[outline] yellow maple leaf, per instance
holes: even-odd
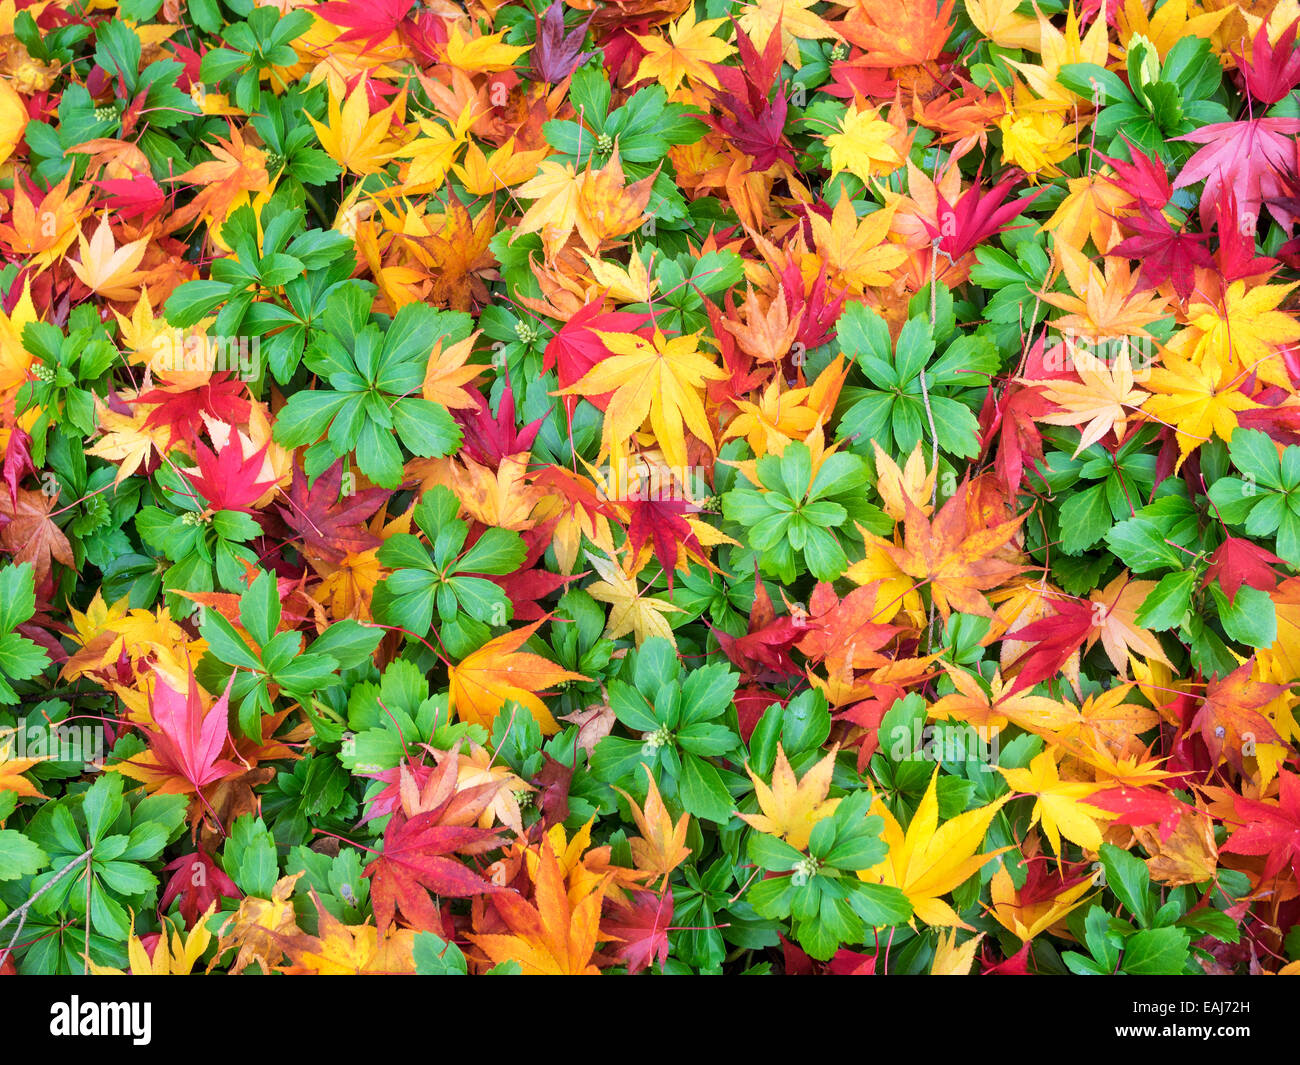
[[[311,896],[318,915],[318,934],[314,936],[301,936],[291,942],[289,952],[294,965],[278,969],[284,974],[349,975],[373,974],[394,975],[408,975],[416,973],[413,953],[416,932],[411,929],[399,929],[392,924],[381,938],[376,927],[370,924],[346,925],[323,906],[313,889]]]
[[[939,773],[937,766],[924,796],[905,832],[884,801],[877,796],[870,812],[884,819],[883,839],[889,846],[889,855],[880,864],[856,874],[865,882],[898,887],[913,904],[914,918],[930,925],[971,929],[941,897],[954,890],[996,856],[1012,848],[1008,847],[977,854],[991,820],[1011,796],[1004,796],[987,805],[961,814],[939,826],[938,817],[937,782]]]
[[[810,212],[808,217],[819,256],[805,256],[811,259],[824,258],[826,268],[848,288],[860,295],[868,288],[889,285],[894,280],[889,272],[907,261],[907,252],[902,246],[885,241],[899,201],[873,212],[859,221],[849,197],[843,194],[837,203],[829,221],[816,212]]]
[[[934,719],[963,721],[980,728],[1000,730],[1009,722],[1027,731],[1049,736],[1074,728],[1080,721],[1078,710],[1072,704],[1023,691],[1009,694],[1010,683],[1003,680],[1000,672],[995,672],[989,683],[987,694],[976,677],[945,664],[945,670],[957,690],[936,700],[929,709],[929,716]]]
[[[418,122],[420,134],[410,142],[392,151],[387,157],[411,159],[400,191],[405,194],[431,192],[440,187],[454,164],[461,147],[469,141],[469,131],[475,123],[473,102],[466,105],[450,129],[434,119],[420,118]]]
[[[753,783],[762,814],[737,814],[740,818],[759,831],[782,838],[799,851],[807,847],[812,829],[821,820],[833,814],[840,800],[827,798],[838,750],[838,744],[797,780],[779,741],[770,787],[746,764],[746,770]]]
[[[1013,49],[1017,48],[1037,51],[1041,43],[1041,32],[1037,21],[1017,13],[1018,0],[965,0],[966,11],[972,22],[982,35],[1001,47]]]
[[[752,40],[761,54],[779,21],[781,30],[783,55],[785,60],[797,68],[801,65],[797,40],[840,39],[839,32],[811,10],[817,0],[759,0],[744,6],[737,20],[738,24]]]
[[[1060,84],[1057,77],[1062,66],[1074,63],[1090,63],[1102,66],[1107,65],[1109,48],[1107,19],[1094,20],[1086,34],[1080,35],[1079,22],[1072,2],[1067,12],[1066,25],[1064,33],[1056,27],[1048,16],[1039,13],[1040,40],[1038,50],[1041,56],[1039,65],[1008,60],[1008,64],[1021,73],[1027,84],[1040,98],[1069,106],[1078,102],[1080,98]]]
[[[1210,38],[1233,9],[1233,5],[1226,5],[1217,10],[1207,11],[1195,4],[1190,4],[1185,0],[1166,0],[1149,15],[1143,0],[1125,0],[1124,5],[1118,9],[1116,22],[1120,44],[1111,48],[1112,54],[1117,58],[1123,58],[1133,37],[1138,34],[1154,45],[1161,60],[1165,59],[1170,49],[1181,40],[1188,37]]]
[[[584,588],[592,598],[612,605],[604,636],[612,640],[631,633],[639,646],[650,636],[662,636],[676,646],[675,635],[664,613],[682,613],[682,608],[654,597],[638,589],[635,580],[627,576],[615,562],[588,553],[587,558],[602,580]]]
[[[1106,250],[1115,219],[1131,201],[1131,195],[1123,186],[1098,172],[1067,180],[1068,193],[1051,217],[1040,227],[1039,232],[1053,232],[1057,246],[1064,244],[1082,252],[1086,241],[1091,238],[1098,251]]]
[[[646,52],[633,78],[633,83],[653,77],[671,94],[677,90],[683,80],[687,78],[714,89],[721,87],[708,64],[722,63],[736,52],[735,46],[713,35],[727,20],[723,18],[707,19],[697,23],[693,6],[687,8],[680,18],[668,26],[667,39],[658,36],[632,34]]]
[[[27,109],[22,98],[7,80],[0,78],[0,164],[4,163],[21,142],[28,122]]]
[[[540,232],[548,261],[553,259],[567,241],[577,223],[580,192],[586,180],[586,172],[578,173],[573,164],[546,160],[540,164],[537,175],[516,189],[518,197],[534,201],[515,228],[515,237],[533,232]]]
[[[1037,184],[1041,176],[1056,177],[1062,174],[1057,164],[1076,153],[1077,122],[1068,121],[1074,114],[1073,104],[1064,104],[1057,100],[1037,100],[1017,86],[1013,105],[1009,104],[1005,112],[997,121],[1003,137],[1003,154],[1006,161],[1025,170],[1031,184]]]
[[[1284,285],[1261,285],[1247,292],[1243,281],[1231,282],[1222,300],[1222,308],[1196,302],[1189,310],[1190,325],[1177,336],[1169,349],[1203,367],[1210,361],[1218,366],[1223,380],[1241,380],[1252,374],[1290,391],[1292,381],[1277,350],[1300,339],[1300,325],[1293,315],[1277,309],[1281,301],[1296,287],[1295,283]]]
[[[22,293],[11,313],[7,314],[0,308],[0,401],[10,398],[26,380],[34,356],[23,346],[22,333],[26,325],[39,320],[30,294],[30,276],[24,282]]]
[[[475,141],[469,139],[463,161],[451,168],[470,194],[476,196],[489,196],[498,191],[521,183],[536,173],[539,165],[549,152],[547,148],[523,151],[517,151],[514,136],[487,156]]]
[[[405,96],[401,93],[390,105],[371,115],[367,80],[363,77],[342,103],[336,95],[330,94],[325,123],[319,122],[310,115],[306,116],[316,131],[321,147],[337,162],[347,170],[360,176],[377,173],[391,156],[391,129],[398,112],[405,109]]]
[[[958,947],[955,943],[957,933],[955,927],[940,932],[930,970],[930,975],[969,975],[974,961],[974,955],[986,933],[979,933]]]
[[[127,949],[130,975],[152,976],[189,975],[211,942],[212,936],[206,925],[207,921],[217,910],[214,902],[184,936],[176,926],[164,918],[151,957],[134,928],[134,914],[132,914]],[[122,969],[97,964],[86,957],[90,970],[94,975],[125,975]],[[167,938],[170,923],[171,939]]]
[[[1145,411],[1156,419],[1175,428],[1179,453],[1175,473],[1190,454],[1214,435],[1229,442],[1238,424],[1237,413],[1259,406],[1235,386],[1238,382],[1227,378],[1221,364],[1215,359],[1199,365],[1166,351],[1162,365],[1151,369],[1146,385],[1152,394],[1144,405]]]
[[[167,450],[171,430],[166,424],[150,428],[145,424],[150,414],[155,408],[152,404],[134,405],[129,414],[121,414],[108,408],[99,398],[94,396],[98,425],[102,434],[94,446],[86,450],[88,454],[119,464],[114,480],[115,485],[138,471],[155,452],[161,457]]]
[[[706,380],[726,380],[727,374],[698,349],[702,332],[669,339],[657,328],[651,341],[632,333],[596,332],[612,356],[603,359],[579,381],[554,395],[599,395],[613,392],[605,414],[602,430],[602,452],[617,452],[648,418],[657,441],[670,466],[683,469],[688,465],[685,428],[713,449],[715,444],[703,404],[703,385]]]
[[[904,158],[898,147],[900,136],[898,129],[882,117],[874,106],[860,103],[848,110],[841,119],[839,129],[825,138],[825,145],[830,151],[831,175],[847,170],[866,184],[874,177],[890,174],[904,163]]]
[[[209,970],[230,947],[238,947],[238,952],[229,970],[230,974],[240,975],[250,964],[257,963],[264,973],[270,973],[283,957],[286,945],[293,942],[304,934],[297,924],[292,898],[297,882],[305,873],[300,872],[278,879],[269,899],[252,896],[245,897],[236,912],[224,922],[219,932],[218,953],[210,964]]]
[[[494,638],[467,656],[458,664],[449,667],[449,708],[463,720],[490,728],[500,709],[509,701],[515,701],[536,719],[544,735],[551,735],[560,730],[557,723],[537,693],[543,689],[562,681],[591,679],[562,668],[538,655],[517,650],[541,626],[539,621]]]
[[[507,30],[484,36],[469,37],[462,33],[463,21],[452,25],[444,51],[448,65],[471,74],[500,72],[511,69],[518,58],[529,50],[529,46],[512,46],[502,43]]]
[[[1113,819],[1116,814],[1087,805],[1084,800],[1103,786],[1086,782],[1061,781],[1056,761],[1051,750],[1045,750],[1031,761],[1028,768],[1016,769],[997,767],[1011,788],[1018,792],[1036,796],[1029,827],[1040,823],[1054,854],[1061,856],[1061,836],[1089,851],[1096,852],[1104,841],[1098,823]]]

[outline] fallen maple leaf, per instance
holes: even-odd
[[[553,735],[560,727],[536,693],[554,684],[571,680],[590,681],[588,677],[568,671],[537,655],[516,650],[542,625],[539,621],[492,639],[457,664],[449,667],[450,707],[461,719],[490,728],[499,710],[509,701],[516,702],[536,719],[544,735]]]

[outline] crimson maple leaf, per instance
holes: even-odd
[[[466,453],[476,461],[495,470],[499,468],[503,459],[508,456],[530,451],[546,415],[541,416],[519,430],[516,425],[517,412],[512,387],[507,377],[498,403],[497,414],[493,417],[488,401],[473,391],[468,394],[478,402],[476,408],[453,410],[452,415],[463,430],[462,453]]]
[[[952,260],[957,260],[988,238],[1007,229],[1006,224],[1029,206],[1046,188],[1039,189],[1025,197],[1006,203],[1006,198],[1019,179],[1013,176],[1003,180],[988,190],[981,190],[977,182],[960,195],[953,204],[949,204],[941,191],[937,195],[937,222],[933,225],[923,219],[922,223],[931,239],[940,238],[938,248]]]
[[[761,55],[746,33],[736,24],[736,43],[740,59],[739,67],[716,64],[708,64],[721,88],[715,95],[715,103],[722,113],[704,118],[742,151],[754,159],[748,172],[765,171],[781,160],[794,165],[794,155],[784,135],[788,106],[784,82],[779,79],[782,56],[781,21],[779,17]],[[774,86],[777,92],[769,101],[769,95]]]
[[[264,482],[257,479],[261,472],[268,444],[264,445],[254,454],[245,456],[239,439],[231,437],[219,453],[215,453],[200,441],[195,447],[197,470],[186,472],[186,476],[196,490],[209,502],[211,509],[238,511],[253,513],[252,504],[277,483],[274,476]]]
[[[318,476],[309,488],[302,467],[295,466],[286,504],[277,507],[284,520],[302,539],[304,546],[317,556],[335,562],[342,561],[346,554],[357,554],[378,546],[381,541],[362,524],[389,498],[389,491],[379,488],[372,488],[340,498],[343,472],[342,459],[338,459]]]
[[[381,934],[392,924],[398,911],[414,927],[426,929],[441,927],[439,912],[428,893],[449,897],[470,897],[502,890],[449,854],[481,854],[501,846],[500,832],[466,825],[444,825],[440,819],[443,812],[441,808],[425,812],[405,821],[394,816],[385,833],[383,852],[366,867],[362,875],[372,880],[371,896],[377,925]]]
[[[1202,589],[1217,578],[1221,589],[1232,604],[1240,587],[1244,584],[1256,589],[1272,593],[1279,581],[1279,576],[1271,567],[1275,565],[1285,565],[1285,561],[1261,546],[1243,538],[1228,536],[1211,555],[1206,572],[1201,583]]]
[[[1184,812],[1190,808],[1167,791],[1156,788],[1121,786],[1092,793],[1087,799],[1088,804],[1114,813],[1118,816],[1111,823],[1121,825],[1135,825],[1158,824],[1160,841],[1166,841],[1178,827]]]
[[[1166,282],[1171,282],[1180,299],[1186,301],[1195,289],[1194,266],[1211,267],[1214,263],[1207,246],[1205,234],[1175,231],[1160,210],[1143,203],[1139,206],[1139,215],[1123,219],[1124,226],[1135,233],[1114,246],[1107,252],[1108,256],[1140,260],[1139,289],[1153,289]]]
[[[1033,645],[1004,671],[1004,676],[1016,675],[1014,682],[1004,695],[1008,697],[1059,674],[1065,663],[1083,644],[1096,625],[1093,601],[1086,599],[1064,599],[1054,602],[1056,613],[1007,634],[1004,638]]]
[[[704,563],[703,549],[694,531],[686,521],[683,515],[699,513],[701,507],[686,500],[672,499],[637,499],[621,502],[630,515],[627,531],[627,542],[634,556],[638,555],[648,540],[652,543],[654,555],[667,577],[669,591],[671,595],[678,554],[678,546],[682,545],[688,556]]]
[[[177,442],[196,439],[204,426],[203,417],[205,413],[218,421],[233,425],[247,423],[251,408],[250,401],[244,396],[244,384],[225,370],[212,374],[207,382],[197,387],[179,391],[168,388],[155,388],[130,401],[135,404],[157,404],[144,423],[147,429],[165,427],[169,429],[169,447]]]
[[[524,560],[514,572],[505,575],[487,574],[479,575],[498,584],[513,604],[513,618],[517,621],[537,621],[547,616],[539,601],[579,577],[558,574],[538,565],[551,542],[551,527],[543,525],[521,533],[527,549]]]
[[[1099,154],[1100,159],[1114,170],[1116,174],[1106,176],[1105,180],[1133,197],[1132,204],[1146,206],[1158,212],[1171,200],[1173,192],[1164,163],[1159,157],[1145,154],[1121,134],[1132,162]]]
[[[105,208],[114,212],[119,219],[139,218],[143,221],[149,221],[161,212],[166,202],[166,195],[159,184],[148,173],[139,173],[130,178],[98,179],[93,184],[106,194],[94,203],[95,208]]]
[[[180,898],[179,910],[187,929],[192,929],[209,907],[221,899],[240,900],[243,894],[235,883],[207,853],[201,846],[195,853],[182,855],[166,865],[165,870],[172,873],[159,901],[159,911],[164,913],[175,899]]]
[[[31,457],[31,434],[17,425],[11,429],[4,451],[3,466],[3,480],[9,489],[11,502],[16,505],[18,497],[18,486],[22,479],[29,474],[35,474],[36,470]]]
[[[1232,53],[1237,62],[1237,68],[1247,92],[1266,105],[1271,105],[1284,99],[1300,81],[1300,51],[1295,48],[1297,29],[1300,25],[1299,18],[1284,29],[1275,43],[1270,42],[1268,21],[1262,21],[1254,39],[1249,60],[1237,52]]]
[[[997,386],[990,386],[980,414],[981,447],[986,452],[996,436],[998,442],[995,469],[1009,496],[1015,496],[1022,482],[1026,460],[1032,469],[1038,469],[1044,458],[1042,439],[1036,420],[1052,410],[1052,404],[1036,386],[1012,383],[1000,395]]]
[[[798,619],[789,615],[778,617],[766,588],[758,577],[756,564],[754,604],[750,612],[747,634],[741,637],[734,637],[721,630],[714,630],[721,649],[742,672],[744,681],[749,682],[757,680],[768,682],[800,675],[801,671],[789,654],[794,645],[806,632],[806,626]]]
[[[792,256],[786,262],[780,274],[780,284],[790,321],[799,321],[796,341],[803,344],[807,352],[830,342],[835,334],[835,326],[841,315],[849,292],[844,289],[832,294],[825,270],[817,272],[810,291],[806,291],[801,267],[796,257]]]
[[[1231,188],[1225,188],[1216,207],[1216,232],[1220,243],[1215,254],[1215,265],[1222,279],[1226,282],[1252,277],[1270,271],[1278,265],[1278,260],[1267,256],[1257,256],[1253,227],[1242,226],[1237,212],[1235,194]],[[1294,217],[1300,217],[1300,199],[1287,197],[1268,201],[1287,211]],[[1300,192],[1300,184],[1287,177],[1287,187]]]
[[[617,942],[615,950],[606,952],[612,963],[626,964],[628,975],[635,975],[656,959],[661,965],[666,961],[670,947],[668,933],[672,918],[674,905],[671,887],[665,887],[662,897],[651,890],[630,891],[626,904],[608,896],[605,901],[606,910],[601,922],[601,934]]]
[[[1276,804],[1232,795],[1234,809],[1244,822],[1219,849],[1224,852],[1267,856],[1263,873],[1263,880],[1274,878],[1289,862],[1294,877],[1300,882],[1300,776],[1284,768],[1279,768],[1279,795]]]

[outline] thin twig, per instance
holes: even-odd
[[[25,923],[25,915],[33,904],[71,871],[90,858],[94,850],[93,845],[60,870],[24,903],[0,921],[0,930],[15,919],[19,919],[19,925],[13,936],[0,954],[0,964],[3,964],[15,945]],[[89,910],[87,910],[87,925],[89,928]]]

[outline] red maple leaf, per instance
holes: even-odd
[[[371,894],[376,922],[381,934],[392,924],[398,910],[414,928],[440,928],[440,916],[429,893],[447,897],[470,897],[502,890],[450,855],[485,853],[502,845],[498,831],[463,825],[444,825],[440,819],[444,811],[440,808],[419,814],[405,822],[394,816],[385,833],[383,852],[365,867],[363,875],[372,879]]]
[[[1066,662],[1083,644],[1096,625],[1093,601],[1086,599],[1062,599],[1054,602],[1057,612],[1006,635],[1004,639],[1023,642],[1033,645],[1004,671],[1005,676],[1015,674],[1014,682],[1004,695],[1008,697],[1059,674]]]
[[[1053,406],[1036,386],[1011,383],[999,394],[997,386],[990,386],[980,414],[982,448],[986,451],[996,436],[998,443],[995,469],[1008,495],[1013,496],[1018,492],[1023,477],[1026,460],[1035,470],[1044,460],[1042,438],[1036,420],[1050,411]]]
[[[155,388],[130,401],[135,404],[157,404],[156,409],[150,412],[145,422],[146,428],[168,427],[169,431],[169,445],[197,438],[203,427],[203,414],[228,424],[244,424],[249,417],[251,406],[244,394],[244,383],[231,376],[228,371],[214,372],[206,383],[195,388],[177,391],[167,387]]]
[[[746,682],[758,680],[769,682],[800,675],[801,671],[789,654],[795,643],[805,634],[806,628],[801,619],[787,615],[778,617],[766,588],[758,577],[756,568],[754,605],[750,611],[747,634],[741,637],[734,637],[720,630],[714,630],[721,649],[741,671]]]
[[[1243,55],[1233,52],[1244,87],[1251,96],[1269,106],[1283,100],[1300,81],[1300,51],[1295,48],[1297,29],[1300,25],[1299,18],[1284,29],[1275,43],[1270,42],[1267,21],[1262,22],[1253,41],[1250,58],[1246,59]]]
[[[9,489],[11,502],[16,505],[18,498],[18,485],[25,476],[37,473],[30,453],[31,439],[30,433],[18,426],[11,429],[4,451],[3,466],[3,480]]]
[[[517,412],[512,387],[507,377],[502,391],[496,416],[492,415],[488,401],[472,391],[470,396],[478,401],[474,410],[456,410],[451,413],[463,430],[462,452],[496,471],[507,456],[530,451],[546,416],[541,416],[519,430],[516,426]]]
[[[1157,157],[1145,154],[1126,138],[1122,138],[1131,158],[1132,162],[1099,154],[1100,159],[1107,163],[1116,173],[1105,177],[1108,182],[1133,197],[1132,203],[1159,211],[1170,201],[1173,191],[1164,162]]]
[[[264,445],[254,454],[245,456],[239,439],[231,438],[219,453],[215,453],[201,442],[196,445],[197,472],[187,472],[186,476],[196,490],[209,502],[211,509],[238,511],[253,513],[252,504],[277,483],[274,476],[264,482],[257,479],[261,472],[268,444]]]
[[[1279,794],[1277,803],[1232,796],[1234,809],[1244,822],[1221,847],[1221,851],[1240,854],[1267,856],[1263,873],[1263,880],[1274,878],[1289,862],[1293,877],[1300,882],[1300,776],[1281,767],[1278,774]]]
[[[1279,576],[1271,567],[1275,565],[1285,565],[1284,560],[1251,541],[1230,535],[1211,555],[1207,570],[1201,583],[1202,589],[1217,578],[1221,589],[1232,604],[1240,587],[1244,584],[1256,589],[1272,593],[1279,581]]]
[[[188,690],[184,695],[172,688],[160,674],[155,673],[155,687],[150,709],[154,727],[145,730],[150,751],[158,763],[158,771],[172,779],[165,782],[160,790],[166,792],[183,790],[178,782],[184,781],[196,791],[213,782],[243,771],[243,767],[230,760],[218,758],[228,741],[230,687],[235,679],[233,673],[224,693],[205,713],[196,679],[191,669],[188,678]]]
[[[1234,190],[1225,187],[1216,207],[1216,232],[1220,242],[1214,258],[1217,269],[1225,283],[1269,272],[1279,264],[1277,259],[1265,256],[1257,256],[1253,227],[1240,226]],[[1288,197],[1280,200],[1269,200],[1270,204],[1278,204],[1296,218],[1300,200]],[[1300,190],[1300,185],[1287,178],[1288,187]]]
[[[1128,825],[1158,824],[1161,842],[1166,841],[1177,828],[1185,810],[1190,808],[1167,791],[1149,787],[1120,786],[1093,793],[1087,800],[1088,804],[1117,814],[1113,824]]]
[[[187,928],[192,930],[209,907],[223,898],[233,900],[241,899],[243,894],[235,883],[201,847],[196,852],[179,856],[164,868],[172,874],[159,901],[159,911],[165,912],[174,899],[181,899],[179,910]]]
[[[761,55],[747,34],[737,24],[735,43],[739,51],[740,65],[708,64],[722,89],[715,93],[714,104],[722,113],[706,115],[704,119],[753,160],[749,172],[765,171],[781,159],[794,166],[795,158],[784,133],[788,107],[784,83],[779,78],[783,52],[782,45],[781,21],[779,17]],[[775,86],[775,95],[768,99]]]
[[[671,887],[665,887],[662,896],[647,890],[629,892],[628,903],[622,903],[608,896],[605,901],[606,909],[601,921],[602,934],[617,942],[615,949],[606,953],[612,963],[624,963],[630,976],[646,968],[656,958],[660,965],[666,961],[670,947],[668,933],[672,918],[674,905]]]
[[[1153,289],[1166,282],[1171,282],[1180,299],[1187,300],[1195,289],[1194,266],[1211,267],[1213,263],[1204,234],[1175,231],[1160,211],[1142,202],[1139,215],[1123,219],[1124,226],[1135,233],[1114,246],[1107,252],[1108,256],[1140,260],[1139,289]]]
[[[105,195],[96,201],[94,207],[113,210],[119,219],[139,218],[143,221],[148,221],[160,213],[166,203],[166,196],[160,185],[149,174],[141,173],[130,178],[98,179],[94,183]]]
[[[345,27],[345,32],[337,37],[338,42],[361,40],[365,51],[371,51],[404,23],[416,0],[331,0],[317,5],[313,10],[317,15],[336,26]]]
[[[291,485],[286,497],[288,504],[277,507],[285,522],[301,537],[304,545],[319,557],[337,562],[349,554],[357,554],[378,546],[381,541],[362,524],[388,500],[390,494],[386,489],[372,488],[340,498],[344,465],[340,458],[320,474],[309,488],[303,470],[295,465]]]
[[[552,525],[545,524],[521,533],[527,549],[524,560],[514,572],[505,575],[489,574],[478,575],[497,584],[513,603],[513,618],[517,621],[530,621],[539,620],[547,616],[539,601],[575,579],[580,575],[566,576],[555,573],[539,565],[546,550],[550,546]]]
[[[978,184],[972,185],[950,205],[941,192],[937,196],[937,222],[933,225],[922,218],[922,223],[932,241],[939,237],[939,251],[947,255],[950,262],[961,258],[983,241],[1007,228],[1007,223],[1027,208],[1045,189],[1038,190],[1025,197],[1007,203],[1005,199],[1020,178],[1014,176],[1003,180],[988,190],[981,190]]]

